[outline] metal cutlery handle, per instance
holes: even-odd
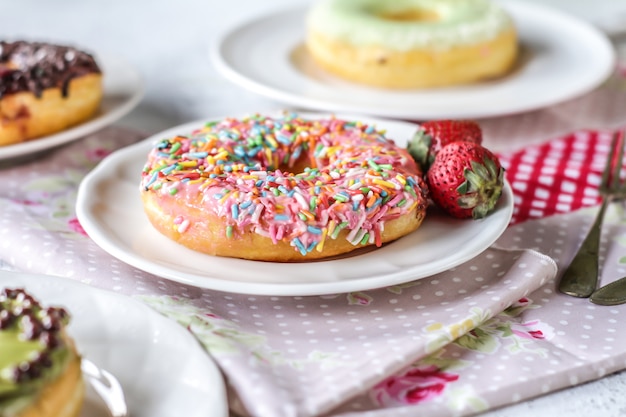
[[[602,203],[591,228],[589,232],[576,255],[564,273],[559,284],[559,291],[565,294],[576,297],[587,298],[596,290],[598,279],[598,262],[601,227],[606,209],[611,199],[605,198]]]
[[[622,181],[620,176],[623,163],[625,140],[624,132],[614,132],[598,192],[602,195],[602,203],[591,228],[574,259],[564,273],[559,284],[559,291],[571,296],[587,298],[595,291],[598,283],[599,249],[602,224],[605,212],[609,203],[616,197],[622,197],[626,195],[626,183]]]

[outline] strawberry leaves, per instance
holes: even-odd
[[[427,133],[423,128],[420,128],[409,142],[407,148],[409,153],[418,164],[425,170],[434,162],[435,153],[431,151],[432,141],[432,136]]]
[[[469,120],[435,120],[422,123],[413,137],[409,141],[407,149],[416,162],[421,166],[424,171],[427,171],[434,160],[438,152],[444,147],[450,143],[460,141],[476,143],[480,144],[482,141],[482,131],[479,125],[475,121]]]

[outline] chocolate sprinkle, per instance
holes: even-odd
[[[0,294],[0,330],[6,329],[16,326],[19,330],[19,334],[22,340],[33,340],[37,339],[44,349],[37,357],[29,361],[22,362],[15,367],[12,377],[15,382],[21,382],[35,379],[41,375],[45,369],[53,366],[49,354],[56,348],[63,347],[63,343],[59,332],[65,324],[69,323],[69,315],[66,310],[60,307],[53,307],[43,308],[40,303],[24,290],[20,288],[14,289],[5,288]]]

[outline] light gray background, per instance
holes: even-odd
[[[44,40],[75,44],[89,50],[112,53],[123,57],[141,73],[145,83],[145,98],[135,111],[117,123],[152,133],[189,121],[211,116],[238,114],[281,108],[280,104],[245,91],[222,78],[213,67],[208,57],[208,51],[218,34],[232,25],[262,14],[309,2],[301,0],[208,0],[204,1],[196,0],[5,0],[0,3],[0,37],[4,39]],[[576,417],[600,416],[605,417],[626,415],[626,373],[622,372],[591,383],[541,397],[534,400],[484,414],[485,417],[551,417],[557,415]],[[589,21],[614,36],[626,34],[626,0],[526,0],[552,5]]]

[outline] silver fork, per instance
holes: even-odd
[[[112,417],[127,417],[129,416],[123,391],[121,385],[114,376],[105,370],[101,369],[92,362],[82,357],[81,365],[81,369],[84,375],[90,384],[102,399],[107,406]]]
[[[599,256],[599,248],[602,222],[608,205],[616,198],[626,196],[626,186],[620,179],[620,174],[624,152],[624,132],[616,132],[613,136],[610,150],[603,173],[599,190],[602,197],[602,203],[589,232],[576,255],[564,273],[559,284],[559,291],[565,294],[576,297],[587,298],[595,291],[598,282]],[[616,151],[618,155],[615,159]]]

